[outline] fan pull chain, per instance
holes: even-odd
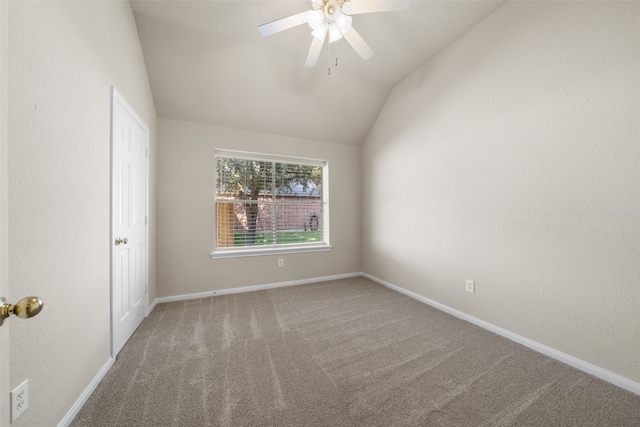
[[[328,45],[328,50],[327,48],[328,54],[328,74],[330,77],[331,73],[331,42],[329,42]]]
[[[331,43],[329,43],[328,46],[328,74],[330,77],[331,73]],[[338,67],[338,56],[337,52],[336,53],[335,62],[335,67]],[[339,42],[340,41],[336,41],[336,51],[337,51],[337,46]]]

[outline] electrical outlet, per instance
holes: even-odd
[[[470,293],[475,293],[475,282],[472,280],[467,279],[466,282],[466,291]]]
[[[11,393],[11,422],[15,421],[28,407],[28,380],[25,380],[22,384],[15,388]]]
[[[278,261],[278,267],[284,267],[284,260],[283,258],[279,258]]]

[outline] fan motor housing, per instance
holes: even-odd
[[[325,16],[327,20],[332,21],[335,19],[335,15],[341,10],[341,6],[337,0],[326,0],[324,8]]]

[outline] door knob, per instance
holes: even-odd
[[[123,238],[122,241],[125,245],[126,244],[128,243],[128,239],[127,238]]]
[[[38,297],[31,296],[24,298],[14,305],[8,304],[4,297],[0,297],[0,327],[4,320],[12,314],[21,318],[29,318],[38,314],[43,309],[43,301]]]
[[[128,243],[128,239],[126,238],[118,238],[120,237],[116,238],[115,243],[117,245],[123,244],[127,244]]]

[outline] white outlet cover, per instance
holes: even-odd
[[[466,279],[466,291],[470,293],[475,293],[475,284],[473,280]]]
[[[28,380],[25,380],[24,382],[14,389],[11,393],[11,422],[18,418],[28,407]]]

